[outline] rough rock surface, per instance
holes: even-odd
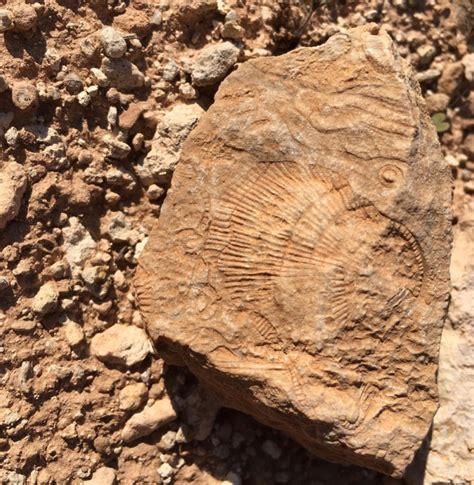
[[[116,324],[103,332],[96,335],[92,338],[91,345],[91,352],[102,361],[109,363],[131,366],[143,361],[152,350],[152,348],[146,333],[141,329],[134,326],[120,324]]]
[[[26,174],[22,166],[14,162],[10,162],[2,165],[0,165],[0,230],[5,228],[5,227],[9,221],[16,217],[20,209],[21,201],[27,185],[27,179]]]
[[[443,331],[440,354],[439,379],[440,407],[435,417],[426,469],[425,483],[457,482],[462,483],[474,482],[474,462],[472,454],[474,447],[474,408],[473,404],[474,396],[474,337],[472,330],[474,319],[474,224],[463,214],[454,230],[454,241],[451,267],[452,285],[451,301],[449,310],[448,321]]]
[[[319,456],[335,461],[359,464],[400,478],[429,429],[437,406],[436,375],[440,337],[449,293],[450,213],[451,192],[450,175],[411,71],[397,53],[388,35],[369,25],[334,36],[322,47],[299,49],[280,57],[248,61],[222,83],[214,103],[186,142],[158,223],[140,259],[140,268],[135,282],[141,310],[159,352],[171,362],[186,365],[229,406],[249,413],[263,422],[283,430]]]
[[[181,145],[194,127],[204,111],[199,105],[194,105],[178,104],[174,108],[164,115],[157,127],[150,151],[144,158],[141,164],[137,165],[136,170],[141,182],[147,187],[155,182],[163,184],[169,183],[173,171],[179,159]]]
[[[237,61],[239,54],[239,48],[235,46],[230,42],[225,42],[215,46],[211,46],[207,48],[200,54],[191,67],[191,73],[193,84],[197,86],[205,86],[212,85],[223,79],[232,67]]]
[[[176,411],[175,411],[171,401],[167,396],[149,406],[147,406],[140,412],[133,415],[127,422],[122,431],[122,439],[127,443],[135,440],[143,436],[147,436],[160,427],[173,420],[177,417]]]

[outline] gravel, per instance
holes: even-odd
[[[131,483],[203,483],[207,485],[251,483],[257,479],[265,483],[382,483],[383,477],[362,469],[341,467],[310,458],[303,450],[282,435],[238,413],[222,409],[186,370],[166,366],[151,353],[143,337],[143,322],[136,308],[132,282],[139,254],[166,198],[185,138],[212,103],[219,84],[241,61],[286,51],[295,45],[294,34],[306,14],[296,1],[290,7],[272,0],[242,2],[209,0],[146,2],[99,1],[76,2],[73,10],[60,0],[41,2],[4,2],[0,7],[0,33],[4,47],[0,60],[0,237],[0,366],[3,370],[0,391],[0,483]],[[322,2],[299,43],[316,47],[336,32],[372,20],[385,24],[409,62],[413,63],[431,112],[445,112],[451,128],[439,138],[454,175],[457,226],[469,227],[473,216],[462,219],[473,193],[472,130],[474,107],[471,48],[455,23],[454,3],[421,2],[414,12],[406,1],[398,4],[375,1],[345,6],[337,2],[332,13]],[[177,417],[145,436],[124,444],[121,434],[126,422],[163,399],[172,399]],[[95,341],[116,325],[139,328],[141,361],[127,367],[127,352],[106,338],[104,362],[89,350]],[[466,451],[463,432],[453,424],[461,452],[454,443],[439,447],[441,459],[457,460]],[[56,288],[34,314],[31,303],[50,281]],[[277,443],[282,455],[275,460],[261,448],[267,440]],[[470,23],[466,10],[458,17],[466,33]],[[103,44],[103,30],[112,30],[112,42]],[[99,481],[104,468],[112,480]]]

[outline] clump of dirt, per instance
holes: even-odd
[[[183,141],[210,105],[220,82],[240,63],[254,57],[278,54],[300,45],[319,45],[337,32],[369,22],[384,24],[406,58],[414,65],[431,114],[435,115],[443,150],[456,178],[455,213],[465,213],[474,191],[474,56],[465,14],[469,6],[441,1],[376,0],[335,2],[212,0],[162,0],[156,3],[139,0],[46,0],[38,1],[0,0],[0,456],[1,483],[64,484],[255,483],[381,483],[382,477],[368,470],[329,464],[313,458],[286,437],[235,412],[222,410],[185,370],[164,366],[148,344],[131,285],[138,258],[167,192]],[[130,333],[114,332],[118,325],[134,328]]]

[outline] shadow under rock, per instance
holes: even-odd
[[[184,483],[188,478],[186,472],[198,469],[208,480],[222,481],[232,473],[240,476],[242,485],[272,485],[276,484],[307,485],[393,485],[403,483],[384,476],[374,471],[354,466],[348,466],[331,463],[315,457],[283,433],[265,426],[247,415],[231,409],[223,408],[218,412],[214,409],[214,416],[206,415],[206,403],[214,403],[217,399],[211,392],[200,386],[195,377],[184,367],[168,366],[164,376],[165,387],[179,414],[178,419],[187,439],[180,449],[186,463],[178,473],[179,483]],[[199,436],[199,424],[195,418],[201,412],[201,419],[209,424],[207,432]],[[194,422],[189,416],[194,415]]]
[[[408,467],[405,473],[404,478],[404,483],[407,485],[423,485],[426,469],[427,460],[431,442],[432,438],[433,429],[433,425],[432,425],[420,448],[417,452],[412,462]]]
[[[25,51],[38,64],[42,64],[47,48],[46,39],[42,32],[38,29],[28,36],[27,42],[22,34],[6,32],[4,37],[5,41],[5,46],[9,53],[16,58],[24,58]]]

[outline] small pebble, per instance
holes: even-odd
[[[4,137],[6,142],[10,147],[14,147],[16,146],[18,142],[19,134],[18,129],[15,127],[11,127],[5,132]]]
[[[91,353],[103,362],[111,364],[118,364],[129,367],[141,362],[145,359],[152,350],[152,346],[146,333],[141,329],[135,326],[120,324],[115,324],[102,332],[95,335],[91,341]]]
[[[16,107],[22,110],[26,110],[32,107],[37,104],[38,100],[38,93],[36,87],[32,84],[28,82],[15,82],[12,87],[12,101]]]
[[[101,87],[105,87],[108,86],[108,81],[107,77],[103,71],[97,68],[92,68],[91,67],[90,72],[97,85]]]
[[[166,81],[171,82],[178,76],[179,72],[179,68],[177,64],[173,61],[169,61],[164,67],[162,73],[162,78]]]
[[[137,409],[146,401],[148,393],[147,387],[142,383],[135,383],[129,385],[125,387],[120,391],[119,400],[119,406],[121,410],[128,411],[133,411]]]
[[[96,470],[92,476],[92,478],[88,480],[84,480],[82,483],[85,485],[115,485],[116,481],[116,470],[112,468],[108,467],[101,467]]]
[[[72,72],[68,74],[64,78],[63,82],[65,87],[69,93],[73,94],[77,94],[81,92],[83,88],[83,83],[81,79],[78,75],[77,73]]]
[[[155,184],[151,184],[148,188],[146,193],[148,198],[153,201],[158,199],[163,195],[164,191],[164,189]]]
[[[150,20],[151,25],[155,26],[156,27],[162,24],[162,15],[160,11],[158,10],[156,10],[152,16]]]
[[[223,79],[232,67],[238,60],[240,49],[230,42],[225,42],[215,45],[210,45],[202,50],[191,66],[191,75],[194,86],[207,86],[215,84]]]
[[[275,442],[270,440],[266,440],[262,445],[262,450],[268,455],[275,460],[279,459],[282,453],[281,449],[278,446]]]
[[[37,293],[33,299],[31,307],[34,312],[39,316],[43,316],[54,311],[58,305],[59,299],[59,294],[58,289],[55,282],[51,281],[44,284]]]
[[[165,396],[161,400],[157,401],[151,405],[145,407],[142,411],[131,416],[131,417],[126,423],[122,431],[122,438],[126,444],[128,443],[149,435],[158,428],[176,419],[177,415],[175,410],[169,397]]]
[[[66,339],[70,347],[74,348],[80,345],[84,342],[85,337],[84,332],[81,326],[77,323],[70,320],[67,320],[63,327],[63,332]]]
[[[14,21],[14,30],[22,32],[26,32],[31,31],[35,29],[37,24],[37,14],[35,9],[32,5],[26,4],[17,4],[12,10],[13,17]]]
[[[171,478],[174,474],[174,470],[169,463],[164,463],[158,468],[158,472],[162,479],[167,479]]]
[[[91,100],[91,96],[85,91],[81,91],[77,96],[77,100],[80,105],[84,107],[88,106],[90,104]]]
[[[106,135],[103,140],[106,145],[107,145],[108,149],[108,155],[112,158],[121,160],[126,158],[129,154],[132,148],[128,144],[117,139],[110,135]]]
[[[11,325],[12,330],[13,330],[17,333],[23,334],[27,334],[33,332],[37,325],[37,323],[33,320],[28,320],[18,319],[20,320],[15,320]]]
[[[101,40],[104,51],[106,55],[110,58],[117,59],[121,57],[126,53],[127,47],[126,41],[123,37],[118,31],[111,27],[105,27],[101,32]]]

